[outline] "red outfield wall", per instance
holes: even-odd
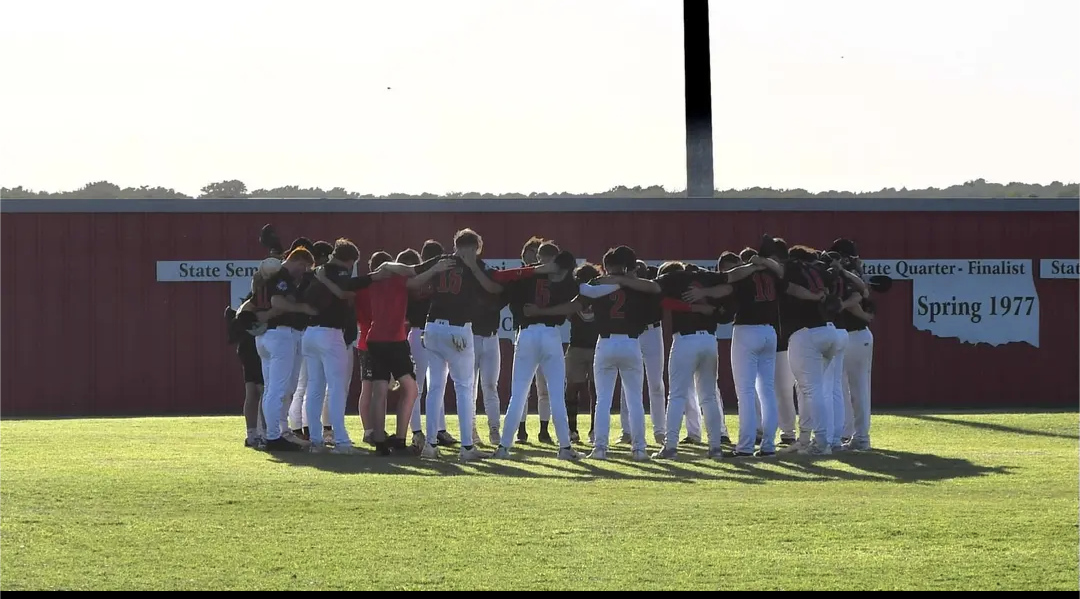
[[[239,413],[243,385],[233,347],[225,344],[222,310],[229,301],[228,283],[157,283],[155,262],[170,260],[255,260],[264,255],[256,240],[261,225],[274,222],[286,244],[297,235],[330,240],[343,235],[355,240],[363,252],[419,246],[427,237],[448,243],[456,229],[471,226],[484,236],[486,257],[516,257],[523,240],[534,234],[552,238],[580,257],[595,261],[612,245],[626,243],[647,259],[714,259],[721,250],[753,245],[765,230],[793,242],[821,246],[840,236],[854,237],[866,259],[1032,259],[1039,306],[1039,348],[1023,343],[972,345],[914,328],[911,282],[899,282],[890,294],[879,296],[872,397],[876,408],[915,406],[1013,407],[1042,406],[1075,407],[1078,399],[1078,288],[1076,279],[1041,279],[1038,260],[1077,258],[1078,227],[1076,201],[1022,200],[1040,211],[1018,211],[1018,201],[846,201],[602,200],[431,202],[350,202],[313,200],[243,201],[77,201],[28,200],[2,203],[2,414],[59,416],[182,413]],[[731,410],[735,404],[730,370],[721,368],[721,389]],[[505,340],[502,382],[504,407],[512,354]],[[354,410],[358,385],[354,385],[349,410]],[[452,386],[446,403],[453,412]]]

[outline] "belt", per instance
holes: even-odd
[[[310,325],[306,328],[311,329],[325,329],[339,331],[344,332],[344,327],[339,327],[324,325]]]
[[[483,332],[477,332],[474,330],[473,332],[474,336],[484,337],[486,338],[496,336],[498,332],[497,331],[489,333]]]
[[[636,333],[616,333],[612,334],[606,333],[600,333],[599,336],[600,338],[607,339],[613,337],[625,337],[633,339],[637,339],[640,335]]]
[[[710,332],[706,330],[698,330],[691,332],[676,332],[675,336],[683,337],[686,336],[698,336],[700,335],[715,336],[715,332]]]
[[[429,323],[439,324],[448,326],[452,326],[463,327],[471,324],[471,321],[465,320],[456,320],[433,318],[429,317],[427,321]]]
[[[646,330],[650,330],[654,328],[657,328],[662,326],[662,321],[656,321],[656,322],[646,325]]]
[[[558,325],[556,325],[548,323],[533,323],[531,324],[526,325],[522,328],[530,328],[534,326],[541,326],[551,328],[558,328]]]

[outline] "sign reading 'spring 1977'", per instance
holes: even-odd
[[[1039,347],[1039,299],[1035,287],[1032,261],[1018,259],[970,260],[865,260],[867,275],[887,275],[896,281],[912,281],[912,322],[915,329],[928,331],[936,336],[955,338],[965,343],[997,345],[1020,342]],[[250,281],[259,264],[257,260],[245,261],[157,261],[157,282],[230,282],[231,304],[237,308],[250,287]],[[1080,261],[1073,259],[1045,259],[1040,262],[1040,277],[1046,279],[1080,279]],[[503,309],[501,337],[512,338],[512,321],[508,309]],[[487,259],[486,263],[495,268],[515,267],[521,263],[516,259]],[[730,338],[732,328],[728,325],[717,330],[717,338]],[[708,268],[714,261],[684,260]],[[562,331],[565,343],[569,338],[569,327],[565,324]],[[646,261],[656,266],[662,261]]]

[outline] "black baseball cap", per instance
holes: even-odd
[[[830,250],[838,253],[845,257],[849,257],[858,258],[858,253],[855,242],[846,238],[838,238],[833,243]]]
[[[313,249],[313,242],[309,238],[303,237],[297,237],[293,242],[290,248],[290,252],[300,247],[304,247],[306,249],[310,251]]]

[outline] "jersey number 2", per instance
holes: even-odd
[[[459,294],[461,290],[462,282],[461,272],[457,269],[452,269],[439,273],[439,284],[437,290],[440,293],[447,293],[455,295]]]
[[[621,290],[616,291],[611,295],[613,304],[610,310],[610,319],[624,319],[625,317],[624,306],[626,299],[625,291]]]

